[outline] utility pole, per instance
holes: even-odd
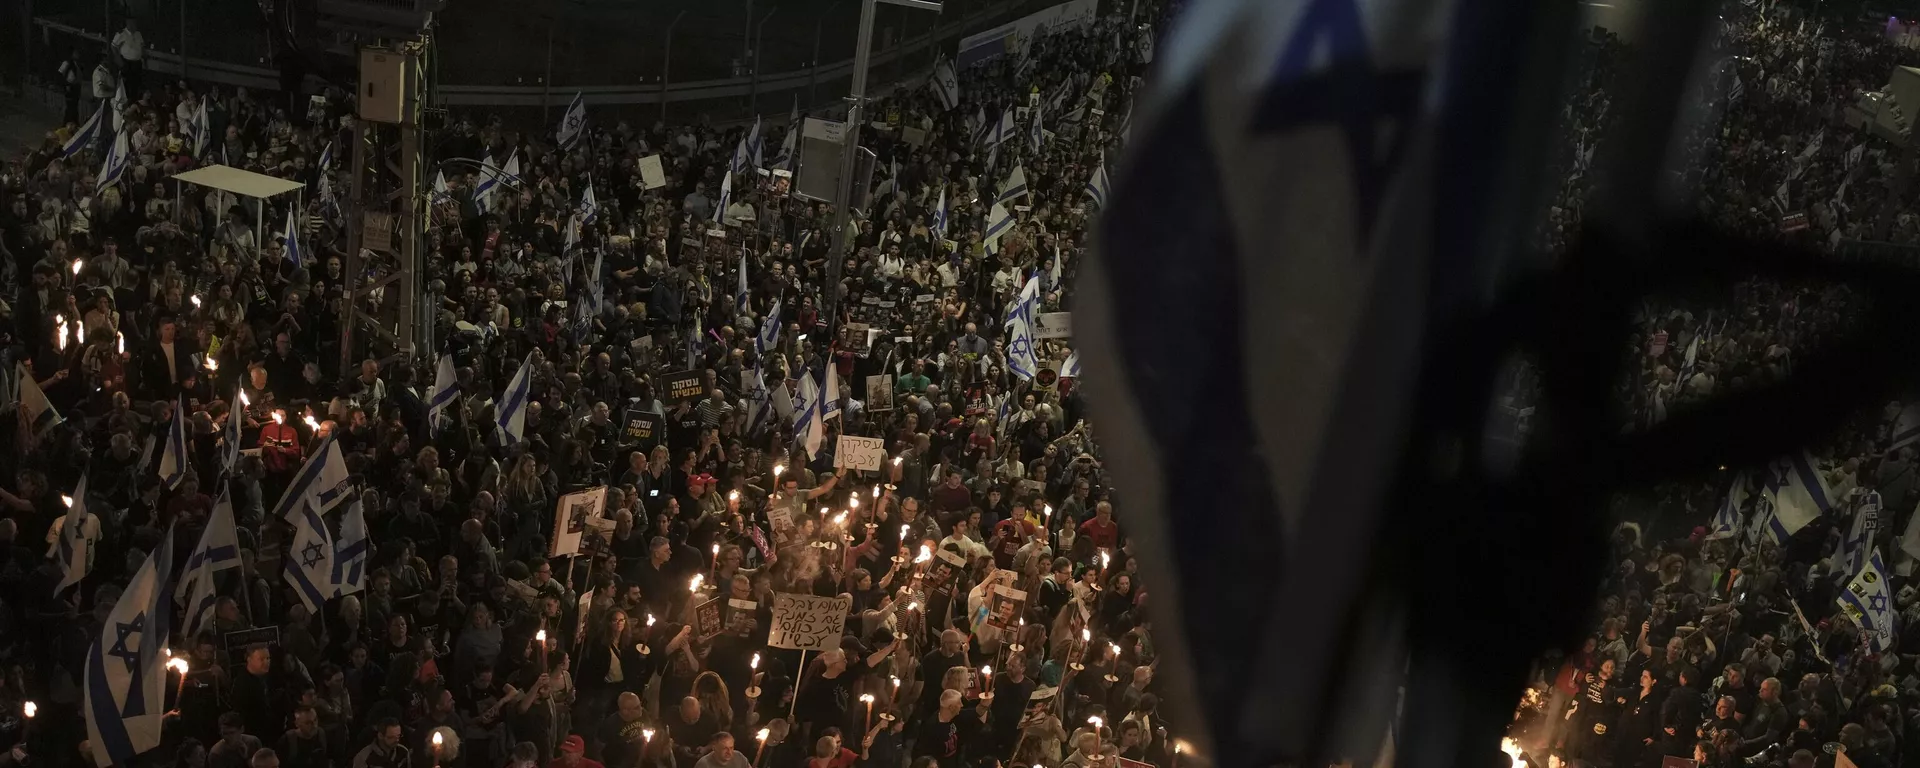
[[[942,3],[925,0],[862,0],[857,37],[847,119],[844,133],[840,172],[835,192],[832,232],[833,239],[828,266],[824,308],[829,323],[834,322],[840,295],[840,280],[851,241],[849,226],[851,204],[855,196],[853,188],[860,134],[864,120],[865,91],[871,53],[871,34],[877,3],[883,2],[904,7],[939,12],[944,8]]]

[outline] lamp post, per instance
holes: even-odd
[[[809,72],[809,91],[808,108],[811,109],[815,103],[818,71],[821,63],[821,41],[824,22],[840,4],[844,0],[834,0],[819,17],[816,22],[816,26],[811,64]]]
[[[663,56],[660,97],[660,118],[663,123],[666,119],[667,111],[671,50],[673,32],[678,23],[683,19],[686,12],[682,10],[676,16],[674,20],[667,26],[663,48]]]
[[[863,121],[866,83],[871,54],[871,35],[876,6],[880,2],[938,12],[944,7],[942,3],[925,0],[862,0],[847,117],[844,134],[840,173],[834,196],[833,240],[828,266],[824,317],[835,317],[840,290],[839,285],[850,240],[848,228],[859,138]]]
[[[771,19],[778,11],[777,5],[765,15],[755,26],[754,30],[752,58],[751,64],[752,68],[749,105],[749,114],[757,115],[757,101],[758,87],[760,80],[760,58],[763,50],[762,41],[762,33],[765,23]]]

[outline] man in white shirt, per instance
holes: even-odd
[[[138,30],[136,20],[129,16],[125,23],[125,28],[113,36],[111,44],[120,61],[124,78],[128,87],[129,97],[137,100],[143,92],[141,89],[144,70],[144,37]]]
[[[952,534],[939,543],[942,550],[950,545],[958,549],[970,562],[991,556],[991,552],[985,546],[968,535],[969,523],[967,519],[964,518],[954,521]]]

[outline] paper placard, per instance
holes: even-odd
[[[941,561],[958,568],[964,568],[966,565],[966,559],[959,554],[943,548],[936,551],[936,555]]]
[[[663,415],[639,409],[630,409],[625,412],[623,434],[628,442],[636,443],[644,450],[650,450],[661,441],[665,426],[665,419]]]
[[[758,609],[758,603],[755,601],[744,600],[733,598],[728,598],[728,606],[733,609],[738,610],[752,611]]]
[[[869,306],[877,306],[881,300],[877,297],[873,296],[866,296],[861,299],[861,304]]]
[[[1024,612],[1028,593],[1016,589],[1006,588],[992,590],[986,623],[990,626],[1004,630],[1013,630],[1020,626],[1019,620]]]
[[[724,229],[716,228],[710,228],[705,231],[706,236],[713,237],[725,238],[727,234]]]
[[[883,309],[891,309],[897,307],[898,302],[894,300],[884,300],[884,299],[879,302],[879,306]]]
[[[665,398],[670,405],[697,400],[704,395],[703,375],[699,369],[693,369],[669,374],[664,377]]]
[[[821,651],[839,649],[847,614],[851,606],[851,596],[830,598],[796,593],[775,593],[773,605],[773,617],[767,645],[771,647],[799,650]]]
[[[576,555],[590,520],[602,517],[607,493],[606,485],[562,495],[555,506],[554,533],[548,556]]]
[[[694,618],[694,634],[698,642],[707,642],[718,636],[724,629],[721,614],[721,605],[723,598],[716,597],[696,607]]]
[[[914,301],[917,304],[932,303],[937,300],[935,294],[919,294],[915,296]]]
[[[893,376],[888,374],[869,375],[866,379],[866,411],[871,412],[883,412],[892,410],[894,406],[894,391]]]
[[[770,525],[777,531],[784,531],[793,528],[790,510],[784,505],[769,507],[767,514]],[[763,553],[766,548],[762,546]],[[755,544],[761,544],[757,540]]]
[[[665,187],[666,181],[660,155],[656,154],[640,158],[638,166],[644,189],[650,190]]]
[[[918,147],[924,146],[927,140],[927,131],[921,128],[908,126],[902,129],[901,134],[901,139],[906,143],[913,146]]]
[[[1035,316],[1034,337],[1040,339],[1071,338],[1072,334],[1071,312],[1054,312],[1050,313],[1039,313]]]
[[[580,594],[577,604],[575,638],[584,637],[586,632],[586,624],[591,611],[593,600],[593,590],[586,590]]]
[[[728,599],[724,631],[730,632],[743,636],[750,635],[754,629],[757,622],[758,603],[753,601],[734,599]]]
[[[896,336],[893,341],[897,344],[907,344],[913,341],[913,336]]]
[[[838,435],[834,467],[842,467],[857,471],[879,471],[886,461],[885,440],[880,438]]]
[[[270,648],[277,648],[280,644],[280,631],[278,625],[259,628],[226,632],[222,637],[223,644],[231,659],[239,666],[244,667],[245,657],[253,646],[264,645]]]

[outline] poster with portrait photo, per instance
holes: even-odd
[[[603,516],[606,501],[607,487],[601,486],[564,495],[556,503],[553,529],[554,533],[550,546],[549,557],[578,554],[582,540],[590,526],[590,521],[597,520]]]
[[[891,411],[894,407],[894,388],[893,377],[890,373],[866,376],[866,410],[871,413]]]
[[[1013,630],[1019,626],[1019,620],[1024,613],[1027,600],[1027,592],[1010,588],[997,588],[992,591],[986,620],[988,625],[1001,630]]]

